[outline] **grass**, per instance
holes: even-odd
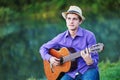
[[[99,63],[100,73],[100,80],[120,80],[120,59],[118,62],[114,63],[112,63],[108,60],[107,62],[103,62]]]

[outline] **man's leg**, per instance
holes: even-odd
[[[88,69],[88,71],[87,71],[81,76],[82,80],[99,80],[99,74],[98,70],[94,69]]]

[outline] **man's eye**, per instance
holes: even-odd
[[[73,18],[73,20],[79,20],[77,18]]]
[[[67,18],[69,20],[72,18]]]

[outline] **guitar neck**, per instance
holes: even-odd
[[[79,52],[71,53],[68,55],[63,57],[63,63],[68,62],[66,61],[71,61],[81,56],[81,51]],[[91,52],[89,48],[88,49],[89,54]],[[84,49],[83,51],[85,51]]]

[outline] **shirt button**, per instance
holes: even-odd
[[[76,75],[76,76],[80,74],[78,72],[74,74]]]

